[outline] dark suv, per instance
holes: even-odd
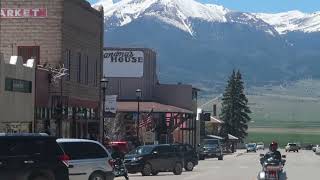
[[[127,169],[129,173],[136,173],[141,172],[143,176],[156,175],[160,172],[172,172],[176,175],[182,174],[183,169],[184,165],[183,158],[177,150],[174,145],[149,145],[145,146],[141,146],[135,149],[125,156],[125,164]]]
[[[66,156],[60,146],[56,143],[56,138],[48,136],[41,134],[8,134],[0,133],[0,175],[1,179],[6,180],[69,180],[68,173],[68,156]]]
[[[199,160],[197,151],[190,145],[188,144],[176,144],[174,145],[177,150],[183,158],[184,162],[184,167],[186,171],[192,171],[197,164],[198,166],[198,160]]]
[[[223,160],[223,154],[222,145],[219,139],[203,139],[201,144],[198,146],[200,146],[199,153],[199,157],[202,161],[203,160],[208,157],[211,157],[218,158],[218,160]]]

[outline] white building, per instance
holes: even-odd
[[[0,53],[0,132],[32,132],[33,130],[34,113],[35,93],[35,68],[34,59],[29,59],[24,65],[22,58],[17,56],[13,56],[6,61]]]

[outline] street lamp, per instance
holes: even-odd
[[[105,117],[105,107],[106,95],[106,91],[108,84],[109,81],[108,80],[106,77],[104,77],[100,80],[100,84],[102,91],[102,115],[100,123],[100,134],[102,144],[104,141],[104,135],[105,135],[104,133],[105,129],[104,125]]]
[[[136,96],[138,104],[137,115],[137,124],[136,128],[137,138],[138,142],[140,142],[139,136],[139,132],[140,118],[140,102],[142,94],[142,93],[141,89],[137,89],[136,92]]]

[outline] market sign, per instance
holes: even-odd
[[[0,18],[42,18],[47,17],[47,9],[45,8],[1,8]]]
[[[115,50],[105,50],[103,54],[104,59],[103,66],[104,76],[109,77],[142,77],[143,75],[144,55],[143,51],[137,51]]]

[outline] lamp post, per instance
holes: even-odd
[[[105,119],[105,107],[106,95],[106,91],[108,84],[109,81],[108,81],[106,77],[103,77],[100,81],[100,83],[102,91],[102,113],[101,113],[102,115],[100,123],[100,133],[101,143],[105,142],[104,141],[104,137],[105,135],[104,133],[105,129],[104,125]]]
[[[141,89],[137,89],[136,92],[136,96],[138,104],[137,115],[137,123],[136,127],[137,139],[139,143],[140,141],[139,137],[139,133],[140,117],[140,102],[142,94],[142,93]]]

